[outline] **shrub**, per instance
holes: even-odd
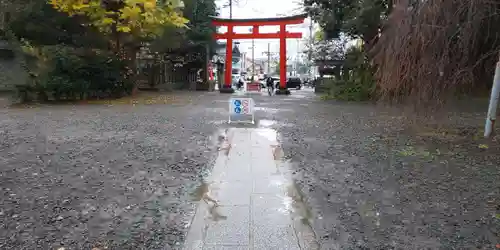
[[[353,77],[346,79],[336,79],[332,81],[329,85],[329,96],[334,99],[348,101],[364,101],[372,99],[374,92],[375,82],[371,72],[353,72]]]
[[[88,97],[111,97],[115,98],[132,93],[133,83],[128,79],[126,63],[118,59],[112,54],[99,51],[81,51],[59,46],[45,48],[43,54],[47,55],[47,61],[49,66],[34,83],[34,89],[39,92],[39,96],[52,96],[55,100],[68,99],[66,100],[85,99]]]
[[[347,101],[364,101],[372,99],[372,98],[375,93],[375,86],[374,71],[372,67],[366,59],[365,53],[360,48],[352,47],[346,53],[345,67],[349,69],[343,72],[343,74],[340,78],[332,79],[328,85],[328,98]]]

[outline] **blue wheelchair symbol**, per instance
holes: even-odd
[[[236,107],[234,110],[234,111],[236,114],[240,114],[242,110],[241,109],[240,107]]]
[[[233,105],[237,107],[241,106],[241,100],[234,100],[233,104],[235,104]]]

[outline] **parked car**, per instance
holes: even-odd
[[[300,90],[302,86],[302,82],[300,78],[298,77],[289,77],[287,78],[286,87],[288,89],[295,89]],[[276,87],[278,87],[280,82],[280,78],[278,77],[272,77],[273,80]]]
[[[302,86],[302,82],[300,78],[298,77],[289,77],[287,80],[287,85],[286,83],[287,89],[291,89],[296,88],[294,89],[300,90]]]

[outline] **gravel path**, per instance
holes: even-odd
[[[193,196],[202,175],[206,174],[215,155],[218,129],[225,128],[228,95],[190,93],[181,95],[173,105],[97,105],[41,107],[17,110],[3,110],[0,114],[0,249],[46,249],[64,246],[68,249],[89,249],[96,247],[115,249],[174,249],[181,245],[194,210]],[[494,218],[500,208],[500,149],[497,144],[489,144],[487,149],[475,136],[478,132],[466,127],[437,133],[433,130],[412,130],[399,111],[380,108],[362,104],[328,103],[317,100],[309,90],[301,90],[288,97],[253,96],[258,106],[256,117],[260,126],[279,130],[286,157],[296,170],[295,179],[305,195],[314,217],[312,225],[324,249],[493,249],[500,241],[500,220]],[[457,123],[466,124],[484,121],[466,113]]]
[[[500,212],[500,148],[498,142],[489,143],[486,150],[475,128],[483,126],[484,112],[449,113],[435,115],[448,118],[428,125],[443,125],[446,129],[438,131],[420,126],[417,131],[411,123],[402,117],[402,111],[361,104],[315,102],[311,94],[304,98],[290,97],[279,103],[263,103],[269,107],[281,107],[294,110],[274,115],[267,115],[268,119],[277,121],[275,127],[281,132],[285,152],[297,170],[295,179],[309,198],[308,202],[315,217],[313,225],[323,249],[494,249],[496,244],[500,243],[500,219],[494,217]]]
[[[0,115],[0,249],[84,249],[100,248],[117,249],[171,249],[182,244],[188,224],[194,210],[194,201],[191,194],[199,184],[200,177],[211,165],[216,149],[216,123],[210,122],[209,112],[205,112],[205,104],[200,101],[197,94],[184,94],[177,98],[178,103],[171,105],[120,105],[43,106],[27,109],[3,109]]]

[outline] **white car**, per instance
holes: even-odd
[[[266,88],[267,85],[266,80],[265,78],[258,79],[259,83],[260,81],[261,87],[262,88]]]

